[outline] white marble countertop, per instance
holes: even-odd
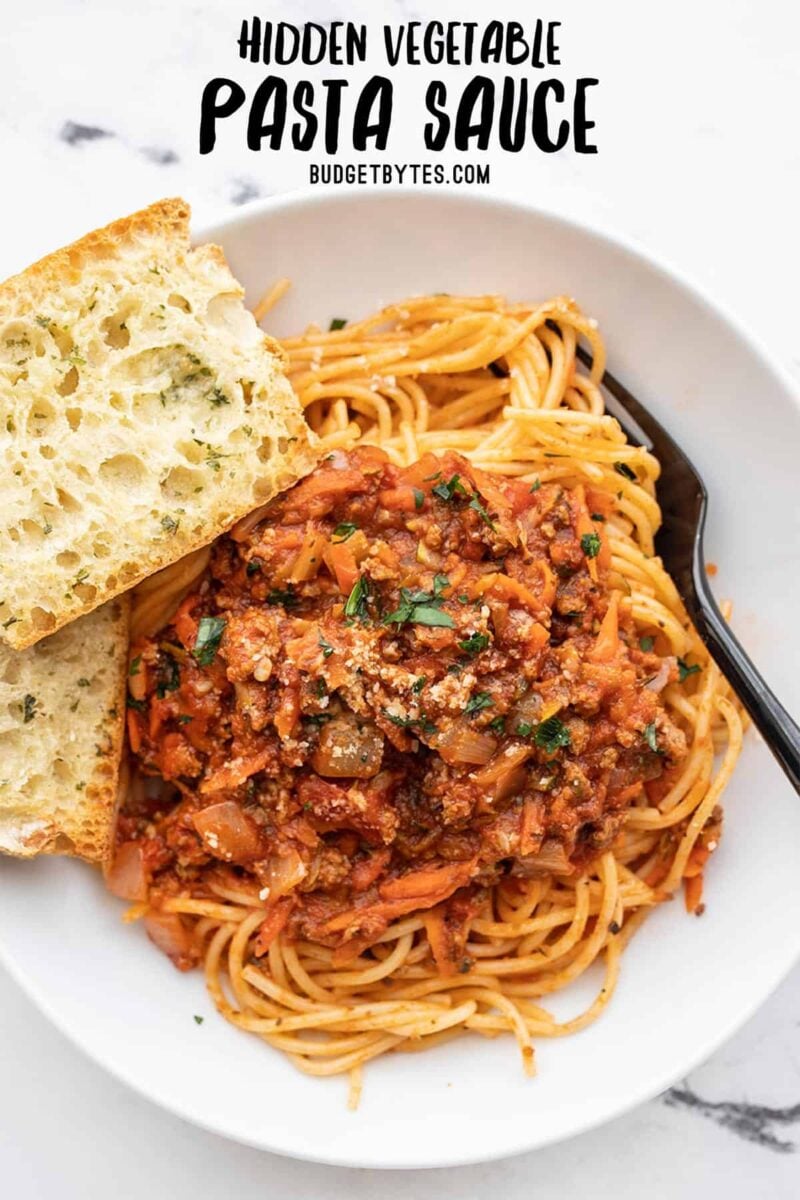
[[[34,1010],[0,969],[0,1168],[4,1196],[90,1199],[168,1195],[177,1200],[226,1194],[312,1197],[411,1196],[560,1195],[706,1199],[709,1195],[797,1197],[800,1188],[800,967],[743,1030],[689,1079],[626,1117],[562,1145],[497,1164],[424,1175],[336,1170],[292,1162],[241,1147],[189,1127],[128,1092],[78,1053]],[[751,325],[777,360],[800,379],[800,347],[796,334],[797,208],[800,198],[800,160],[787,121],[800,96],[796,64],[800,14],[796,5],[737,0],[723,6],[678,0],[663,10],[629,0],[604,5],[574,0],[559,10],[565,75],[596,75],[597,156],[494,155],[492,189],[616,228],[693,277]],[[182,194],[192,202],[197,222],[209,221],[234,205],[305,184],[307,165],[300,155],[247,152],[240,131],[203,159],[196,149],[200,89],[210,75],[243,73],[234,48],[240,21],[254,7],[271,20],[487,18],[478,2],[443,0],[281,0],[245,7],[209,0],[45,0],[3,11],[0,136],[4,152],[0,274],[4,275],[87,229],[166,194]],[[530,21],[530,6],[508,0],[493,15]],[[390,157],[424,160],[409,150]]]

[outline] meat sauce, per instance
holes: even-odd
[[[577,488],[525,482],[483,473],[456,454],[429,456],[399,469],[377,448],[331,454],[312,474],[215,545],[208,573],[162,632],[132,648],[129,740],[141,774],[166,782],[129,800],[118,822],[118,860],[139,854],[144,892],[152,910],[173,894],[211,895],[209,881],[256,882],[267,912],[255,952],[262,954],[278,931],[338,948],[343,958],[366,947],[396,918],[442,905],[448,929],[470,918],[490,885],[507,876],[566,875],[582,869],[617,838],[626,807],[650,787],[661,789],[687,751],[655,688],[678,677],[675,661],[641,648],[622,590],[616,590],[602,514],[609,498]],[[173,955],[181,966],[192,965],[193,951]]]

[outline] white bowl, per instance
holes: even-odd
[[[347,1112],[343,1080],[312,1080],[296,1072],[281,1055],[230,1026],[211,1009],[200,974],[180,975],[147,941],[142,929],[120,924],[121,905],[104,893],[96,874],[70,860],[0,864],[0,955],[27,993],[76,1044],[139,1092],[190,1121],[252,1145],[307,1159],[368,1167],[423,1167],[487,1160],[553,1142],[609,1119],[667,1087],[709,1054],[753,1012],[793,964],[800,951],[800,804],[763,745],[751,734],[726,798],[725,836],[706,877],[707,911],[701,919],[687,917],[679,900],[658,910],[626,950],[617,996],[599,1022],[580,1035],[537,1045],[538,1077],[524,1078],[513,1039],[467,1039],[416,1055],[388,1057],[366,1068],[363,1101],[357,1113]],[[202,235],[220,241],[253,302],[280,275],[292,277],[292,292],[269,320],[273,333],[296,331],[312,320],[360,316],[386,302],[424,291],[497,292],[530,300],[560,293],[576,296],[606,334],[611,368],[666,423],[704,475],[712,499],[708,555],[721,566],[716,591],[736,601],[736,627],[767,676],[790,706],[800,707],[800,684],[795,669],[798,548],[789,520],[796,507],[800,414],[788,386],[744,331],[681,280],[614,239],[532,209],[457,194],[384,191],[293,196],[256,206]],[[586,984],[555,1000],[556,1012],[575,1012]]]

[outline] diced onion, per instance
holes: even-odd
[[[482,765],[488,762],[494,753],[497,745],[496,739],[492,736],[463,724],[455,724],[439,736],[436,742],[436,750],[448,764],[463,763]]]
[[[143,852],[140,844],[133,842],[125,842],[117,849],[111,866],[107,874],[106,881],[108,889],[119,898],[131,901],[144,901],[147,896],[147,874],[145,869]]]
[[[144,918],[144,924],[148,935],[155,944],[160,949],[176,963],[190,954],[192,947],[191,935],[178,914],[154,912],[147,914]]]
[[[211,805],[194,815],[193,822],[207,849],[215,856],[225,861],[246,862],[258,857],[262,849],[261,840],[257,826],[235,801],[224,801]]]
[[[269,897],[271,902],[290,892],[305,878],[306,868],[298,852],[293,848],[284,853],[272,855],[266,862],[264,870],[259,872],[266,881],[269,888]]]

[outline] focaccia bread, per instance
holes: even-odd
[[[279,347],[259,330],[218,246],[189,244],[189,206],[181,200],[166,200],[92,233],[0,285],[0,637],[15,648],[25,648],[212,539],[312,468],[318,457],[299,405],[284,374]]]
[[[110,853],[118,784],[118,769],[124,725],[128,627],[128,599],[115,599],[23,652],[0,645],[0,851],[27,857],[42,853],[71,853],[92,861],[105,861]]]

